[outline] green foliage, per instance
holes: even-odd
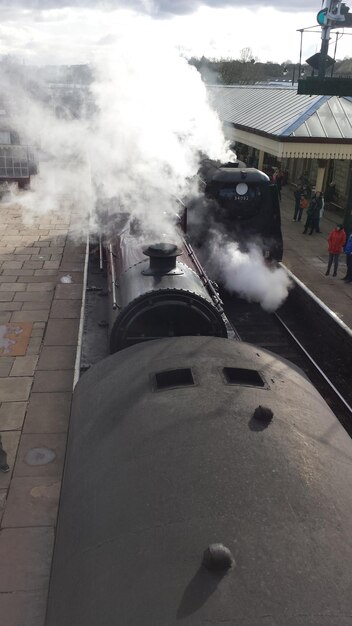
[[[200,58],[190,58],[189,63],[195,66],[201,74],[204,81],[208,83],[217,84],[253,84],[272,81],[275,82],[280,82],[284,81],[291,85],[293,80],[297,83],[298,75],[298,64],[294,64],[290,61],[281,64],[269,61],[265,62],[261,62],[254,59],[249,48],[246,48],[241,51],[241,59],[208,59],[204,57]],[[352,73],[352,59],[345,59],[342,61],[337,61],[334,67],[334,75]],[[310,75],[312,70],[306,65],[302,65],[301,72],[306,76]]]

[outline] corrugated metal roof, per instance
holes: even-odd
[[[352,139],[352,102],[350,98],[339,98],[335,96],[318,96],[298,95],[295,87],[289,87],[237,85],[233,86],[208,86],[209,99],[223,122],[230,123],[269,134],[278,137],[303,137],[335,139]]]

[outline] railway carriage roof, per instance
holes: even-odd
[[[350,98],[331,96],[318,96],[298,95],[295,87],[287,87],[247,85],[233,85],[229,86],[208,86],[210,100],[224,123],[273,136],[275,139],[293,137],[310,139],[325,139],[338,141],[352,139],[352,102]]]

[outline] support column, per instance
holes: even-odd
[[[350,171],[349,178],[350,182],[349,187],[349,191],[346,205],[345,209],[343,223],[344,221],[344,227],[346,231],[347,235],[349,235],[352,231],[352,162],[350,165]]]
[[[265,151],[259,150],[258,167],[259,170],[263,170],[264,160]]]
[[[323,191],[325,175],[326,173],[327,161],[323,160],[319,160],[318,163],[318,167],[315,186],[316,191]]]

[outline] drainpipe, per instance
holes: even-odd
[[[350,162],[349,179],[349,190],[345,209],[343,222],[345,230],[348,236],[352,231],[352,162]]]

